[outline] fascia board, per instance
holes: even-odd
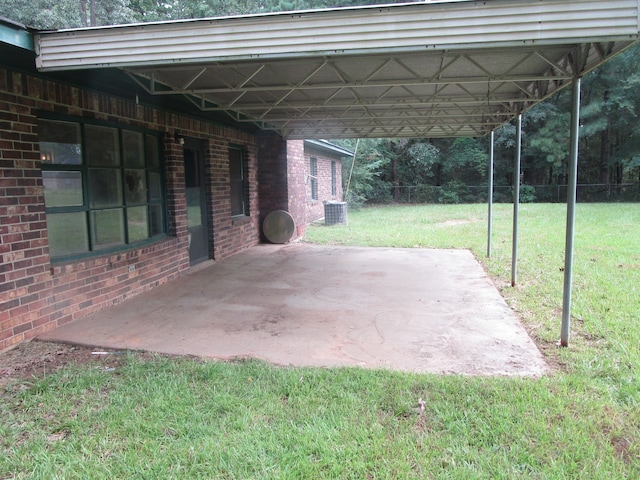
[[[540,0],[535,2],[522,0],[493,0],[482,2],[469,1],[405,4],[373,7],[210,19],[191,21],[44,32],[36,35],[37,53],[36,66],[42,70],[57,70],[108,67],[129,67],[151,65],[185,64],[278,58],[376,53],[400,51],[434,51],[541,45],[568,45],[586,42],[619,41],[637,41],[640,32],[638,15],[640,0]]]

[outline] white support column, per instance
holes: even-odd
[[[565,347],[569,345],[571,313],[573,273],[574,240],[575,224],[575,212],[577,196],[577,170],[578,160],[579,138],[580,99],[581,91],[581,81],[580,77],[574,77],[572,85],[572,104],[571,119],[570,152],[568,171],[569,175],[567,191],[567,209],[565,255],[563,300],[562,320],[560,345]]]
[[[491,131],[490,142],[490,153],[488,175],[488,224],[487,247],[487,257],[491,259],[492,253],[492,223],[493,201],[493,187],[494,165],[494,131]]]
[[[513,288],[517,282],[517,267],[518,245],[518,230],[519,214],[520,192],[521,149],[522,131],[522,114],[519,114],[517,118],[517,130],[516,134],[517,138],[516,147],[516,152],[514,166],[514,177],[513,186],[514,190],[513,199],[514,203],[513,226],[512,255],[512,267],[511,284]]]

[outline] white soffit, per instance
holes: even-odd
[[[223,111],[238,122],[251,122],[264,129],[273,129],[289,138],[480,136],[485,134],[568,83],[572,77],[582,75],[638,40],[640,0],[490,0],[419,3],[337,9],[45,32],[36,35],[37,65],[42,71],[113,67],[124,69],[144,89],[158,95],[184,95],[204,111]]]

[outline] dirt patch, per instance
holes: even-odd
[[[0,387],[15,381],[23,381],[41,378],[45,375],[56,371],[71,364],[86,364],[93,363],[110,369],[122,359],[115,355],[95,355],[96,349],[75,346],[57,343],[36,341],[22,342],[14,348],[4,352],[0,353]]]
[[[455,226],[476,223],[481,220],[477,219],[455,219],[451,220],[447,220],[443,222],[440,222],[435,225],[439,226]]]

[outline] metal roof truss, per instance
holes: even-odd
[[[185,95],[203,111],[226,112],[234,121],[255,123],[260,129],[274,129],[287,138],[417,137],[481,136],[509,120],[519,113],[566,85],[574,75],[580,75],[587,65],[599,64],[611,56],[620,45],[610,41],[606,44],[590,43],[572,47],[516,48],[507,49],[405,53],[358,56],[343,55],[261,61],[215,62],[200,65],[129,68],[124,69],[142,88],[155,95]]]

